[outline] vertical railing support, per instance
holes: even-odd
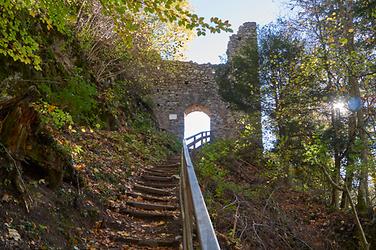
[[[211,141],[211,131],[204,131],[199,133],[185,139],[188,147],[188,149],[194,150],[199,148],[205,144]]]

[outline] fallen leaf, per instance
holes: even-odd
[[[156,224],[157,225],[163,225],[167,223],[165,221],[161,221]]]
[[[83,163],[79,164],[75,164],[74,167],[74,168],[79,171],[85,168],[86,167],[85,164],[81,164]]]
[[[128,237],[131,235],[127,232],[123,231],[118,231],[118,234],[124,237]]]
[[[2,198],[1,200],[4,202],[9,202],[11,200],[11,196],[9,194],[5,193]]]
[[[20,235],[16,229],[8,228],[8,238],[18,241],[21,240],[21,236]]]

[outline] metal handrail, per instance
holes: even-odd
[[[211,131],[202,131],[185,139],[188,149],[197,149],[206,143],[209,143],[211,138]],[[187,142],[190,141],[192,142]]]
[[[200,248],[203,250],[219,250],[220,248],[208,211],[194,170],[186,140],[183,140],[183,148],[181,168],[180,189],[180,197],[183,221],[183,249],[187,249],[189,250],[194,249],[193,238],[193,227],[196,227],[199,238]]]

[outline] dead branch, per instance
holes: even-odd
[[[248,221],[246,217],[245,220],[245,227],[244,225],[243,229],[240,234],[239,239],[242,240],[242,237],[245,231],[247,230],[248,226]]]
[[[27,213],[31,212],[30,211],[30,206],[28,203],[28,199],[30,203],[30,205],[33,201],[29,193],[25,183],[22,177],[22,173],[18,163],[7,149],[1,142],[0,145],[0,146],[2,149],[6,154],[8,159],[11,161],[13,166],[16,171],[16,176],[14,180],[14,184],[16,185],[17,190],[21,193],[23,200]],[[25,197],[26,195],[26,199]]]
[[[334,187],[341,191],[344,191],[346,195],[349,200],[352,212],[355,218],[356,222],[356,224],[360,232],[361,236],[361,240],[363,245],[366,250],[369,250],[370,248],[370,243],[368,243],[366,236],[360,221],[354,202],[353,202],[349,191],[346,185],[345,184],[344,188],[340,186],[340,184],[334,182],[333,180],[325,168],[321,164],[320,166],[323,171],[325,175],[329,181],[333,186]]]
[[[269,196],[264,207],[263,208],[263,212],[262,213],[264,214],[267,207],[272,196],[275,191],[275,189],[274,189]]]
[[[252,224],[253,228],[253,229],[257,238],[261,245],[262,245],[263,249],[267,249],[264,243],[260,237],[259,236],[255,227],[256,224],[253,220],[253,226]]]
[[[235,215],[234,223],[233,225],[232,238],[235,238],[235,235],[237,224],[239,217],[239,212],[240,204],[238,201],[238,203]]]
[[[235,196],[235,200],[232,202],[222,207],[222,210],[226,209],[226,208],[235,204],[239,202],[238,197],[239,196]]]

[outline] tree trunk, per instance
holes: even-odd
[[[351,192],[352,188],[352,184],[354,176],[354,161],[353,157],[354,151],[354,145],[356,134],[356,114],[352,113],[349,117],[348,126],[348,146],[346,150],[346,154],[345,157],[347,162],[346,165],[346,169],[345,184],[348,190]],[[346,194],[344,190],[342,193],[341,206],[339,206],[343,209],[345,209],[349,207],[349,202]]]
[[[357,119],[357,126],[358,132],[362,146],[360,155],[361,163],[361,167],[359,177],[358,198],[358,202],[357,207],[359,211],[360,215],[367,215],[370,203],[368,192],[368,140],[365,129],[365,120],[364,107],[361,107],[359,111],[358,110],[356,115]],[[350,89],[349,93],[351,97],[360,98],[360,88],[357,76],[356,76],[354,71],[351,69],[355,66],[356,62],[352,59],[352,55],[355,51],[354,38],[354,32],[349,32],[350,30],[354,30],[353,23],[353,0],[349,0],[345,2],[345,3],[341,1],[341,7],[344,20],[344,35],[347,39],[347,43],[346,47],[349,58],[349,64],[347,68],[348,69],[349,85]]]
[[[344,184],[349,191],[350,193],[352,189],[352,184],[354,175],[353,170],[349,168],[352,166],[352,163],[349,164],[347,164],[346,175],[345,179],[345,183]],[[340,208],[343,209],[347,209],[349,206],[349,201],[345,192],[345,191],[342,192]]]
[[[339,140],[338,130],[340,123],[339,125],[340,119],[340,111],[333,108],[332,109],[332,122],[334,129],[334,164],[333,181],[338,184],[340,184],[340,177],[341,161],[340,157]],[[339,198],[340,190],[333,186],[332,189],[332,195],[331,206],[336,209],[340,208],[339,207]]]
[[[368,139],[366,133],[365,134],[364,117],[363,110],[359,110],[357,115],[358,117],[358,126],[360,139],[362,143],[361,156],[362,163],[360,171],[359,181],[358,196],[358,202],[357,207],[361,215],[364,216],[368,215],[368,213],[370,206],[370,202],[368,190]]]

